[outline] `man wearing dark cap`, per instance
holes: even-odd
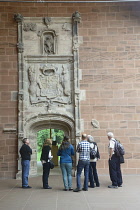
[[[32,150],[29,145],[29,140],[26,138],[25,137],[22,141],[23,143],[22,148],[21,146],[19,153],[20,151],[21,157],[22,173],[22,188],[29,189],[27,188],[31,188],[28,184],[28,178],[29,174],[30,162],[31,158]]]
[[[77,146],[77,151],[79,154],[79,159],[77,167],[77,173],[76,178],[77,184],[77,188],[72,191],[77,192],[81,191],[81,175],[83,168],[84,170],[84,185],[82,189],[82,190],[87,191],[88,191],[88,184],[89,172],[90,156],[90,144],[87,140],[87,135],[85,134],[82,135],[82,140]]]

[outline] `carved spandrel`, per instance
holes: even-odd
[[[70,81],[70,77],[69,73],[68,68],[63,65],[59,69],[51,65],[44,65],[44,66],[37,69],[32,65],[31,65],[28,70],[29,86],[29,95],[31,104],[39,104],[37,103],[47,102],[47,106],[49,106],[49,107],[54,103],[59,103],[64,104],[71,103],[71,96]]]
[[[34,23],[24,23],[23,30],[27,32],[28,31],[36,31],[37,27],[38,26]]]
[[[71,24],[66,22],[66,24],[65,22],[62,26],[62,29],[66,31],[71,31]]]

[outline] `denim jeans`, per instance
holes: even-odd
[[[28,185],[28,180],[30,165],[30,160],[23,160],[21,161],[22,167],[22,187],[27,187]]]
[[[51,163],[47,162],[43,164],[43,174],[42,178],[43,184],[43,188],[46,188],[50,185],[48,185],[48,181],[50,170],[50,164]]]
[[[97,172],[96,166],[96,162],[90,162],[89,172],[89,176],[90,186],[93,187],[94,187],[94,183],[95,181],[97,187],[98,186],[100,185]]]
[[[89,173],[89,166],[90,162],[88,161],[79,160],[77,167],[77,177],[76,175],[77,183],[77,188],[80,189],[81,189],[81,175],[83,168],[84,170],[84,184],[83,188],[86,189],[88,189],[88,185]]]
[[[72,163],[61,163],[60,165],[62,173],[64,186],[66,190],[67,189],[72,188],[72,174],[71,176],[72,170]]]

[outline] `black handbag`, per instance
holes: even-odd
[[[50,169],[53,169],[54,168],[54,164],[52,160],[50,160],[49,164],[50,162]]]

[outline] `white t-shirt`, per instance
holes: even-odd
[[[113,149],[112,155],[113,154],[114,154],[115,141],[114,140],[116,139],[112,138],[111,138],[109,142],[109,144],[108,148],[111,149],[109,148]],[[109,149],[108,152],[110,155]]]

